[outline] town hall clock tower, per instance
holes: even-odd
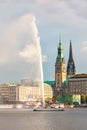
[[[57,95],[61,93],[60,92],[62,89],[62,85],[66,79],[66,65],[64,57],[62,43],[61,39],[60,37],[59,42],[58,52],[55,65],[55,92],[53,92]]]

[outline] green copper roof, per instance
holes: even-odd
[[[51,85],[52,89],[54,86],[55,81],[44,81],[44,83]]]

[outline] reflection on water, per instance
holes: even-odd
[[[84,108],[85,109],[79,108],[75,108],[77,109],[66,109],[65,111],[49,112],[40,112],[24,111],[25,112],[21,111],[0,111],[0,130],[87,130],[87,107],[86,109]]]

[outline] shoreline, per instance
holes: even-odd
[[[44,112],[42,111],[46,112],[50,112],[55,111],[53,112],[61,111],[63,110],[59,110],[55,109],[56,110],[52,109],[35,109],[31,108],[33,109],[20,108],[0,108],[0,113],[18,113],[25,112],[23,113],[32,112],[36,112],[34,111],[40,112]],[[66,111],[73,110],[71,111],[76,110],[77,111],[81,110],[85,111],[83,110],[87,110],[87,107],[76,107],[72,108],[64,108],[63,112],[64,111]]]

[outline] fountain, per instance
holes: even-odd
[[[44,87],[43,80],[44,82],[43,77],[43,70],[42,61],[41,48],[39,43],[38,42],[39,50],[39,60],[40,68],[41,80],[41,100],[43,101],[41,101],[43,108],[45,104],[44,95]]]
[[[45,102],[44,99],[44,93],[43,74],[42,60],[42,56],[40,43],[40,39],[38,35],[38,32],[36,24],[36,20],[34,16],[33,15],[29,15],[29,14],[27,15],[22,17],[20,21],[20,23],[22,23],[26,26],[20,25],[24,27],[23,36],[23,37],[27,37],[25,38],[25,42],[23,38],[22,42],[23,40],[25,44],[24,48],[23,50],[19,52],[19,55],[23,58],[28,62],[27,67],[28,65],[28,70],[26,75],[25,76],[25,77],[29,77],[34,81],[38,81],[40,82],[41,90],[41,102],[43,107]]]
[[[39,65],[40,75],[40,79],[41,93],[41,104],[43,108],[45,104],[44,95],[44,85],[43,81],[44,83],[43,74],[43,70],[42,59],[42,55],[41,50],[40,41],[38,37],[37,41],[38,55]]]
[[[34,31],[34,36],[35,40],[34,44],[35,42],[36,55],[34,56],[37,56],[36,61],[38,63],[37,66],[38,70],[37,74],[38,72],[37,76],[37,80],[39,80],[41,89],[41,104],[43,108],[45,104],[44,95],[44,85],[43,81],[44,83],[43,75],[43,71],[42,58],[41,48],[40,43],[40,38],[38,36],[38,32],[35,20],[35,18],[33,22],[35,23],[33,23]]]

